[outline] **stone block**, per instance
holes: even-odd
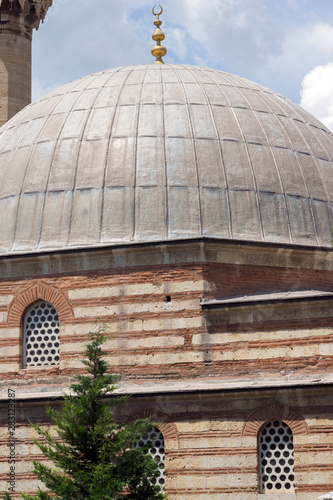
[[[178,422],[177,426],[179,433],[183,433],[183,432],[187,433],[192,432],[205,432],[210,431],[211,427],[211,425],[209,421],[202,420],[204,421],[190,421]]]

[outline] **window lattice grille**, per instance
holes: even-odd
[[[162,434],[157,428],[153,428],[148,434],[144,436],[136,443],[135,448],[139,448],[145,445],[149,442],[151,443],[151,447],[149,450],[149,454],[158,462],[159,466],[159,476],[157,480],[153,480],[153,484],[159,483],[158,484],[163,487],[165,483],[165,458],[164,439]]]
[[[52,305],[44,301],[40,301],[30,307],[25,316],[24,323],[24,368],[30,367],[55,365],[59,364],[59,320],[57,311]]]
[[[259,437],[259,447],[260,479],[260,488],[262,493],[273,493],[287,491],[294,492],[294,467],[293,444],[293,437],[292,432],[288,425],[281,421],[275,420],[266,424],[261,431]]]

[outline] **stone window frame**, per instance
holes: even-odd
[[[293,434],[290,426],[280,419],[272,419],[263,424],[258,432],[257,441],[258,472],[259,486],[259,493],[264,495],[294,493],[295,489],[294,452]],[[270,442],[265,442],[268,438]]]
[[[292,431],[294,439],[294,449],[295,447],[295,437],[301,435],[308,435],[309,431],[307,423],[304,417],[295,409],[290,407],[280,400],[274,400],[269,403],[264,404],[254,408],[245,421],[243,425],[242,436],[247,442],[247,438],[251,438],[253,441],[253,446],[257,448],[258,433],[264,424],[273,419],[281,420],[287,424]],[[265,494],[258,493],[259,497],[264,499],[271,497],[271,493]],[[260,485],[259,470],[257,470],[258,484],[258,492],[260,491]],[[296,498],[294,493],[290,493],[287,498]],[[295,476],[295,487],[297,487],[297,473]],[[281,495],[286,495],[286,493],[281,493]]]
[[[40,299],[29,306],[26,310],[22,319],[22,369],[41,368],[49,368],[59,366],[60,361],[59,354],[60,350],[59,335],[60,331],[59,326],[59,314],[55,306],[47,301]],[[43,315],[43,311],[46,311],[46,316]],[[30,326],[32,323],[32,329]]]
[[[59,315],[60,337],[60,343],[61,341],[61,329],[63,324],[70,323],[75,319],[73,309],[66,294],[60,289],[52,285],[50,285],[43,280],[34,280],[29,286],[15,296],[10,305],[8,311],[7,326],[11,328],[17,328],[20,338],[20,356],[19,361],[20,369],[24,369],[23,366],[23,335],[24,319],[26,311],[36,302],[40,300],[43,300],[53,305],[56,309]],[[49,367],[44,366],[44,369],[54,369],[56,365],[52,365]]]
[[[155,423],[155,427],[160,431],[164,439],[165,467],[164,469],[165,473],[164,480],[165,478],[165,484],[164,488],[167,493],[168,487],[168,471],[168,453],[175,450],[179,450],[179,435],[177,427],[175,423],[170,419],[168,415],[155,409],[148,407],[147,408],[139,410],[131,414],[127,419],[127,421],[132,421],[138,419],[149,419]]]
[[[154,426],[148,433],[147,436],[141,436],[134,448],[139,448],[144,445],[151,441],[152,445],[151,449],[147,453],[154,458],[158,463],[162,463],[163,467],[159,467],[160,471],[160,475],[157,481],[161,488],[165,489],[165,479],[166,475],[165,470],[165,440],[163,434],[158,426]],[[157,444],[159,439],[162,441],[162,446],[156,446],[156,442]],[[154,438],[153,434],[157,434],[158,435]],[[152,484],[156,484],[155,482]],[[159,434],[161,437],[160,439]]]

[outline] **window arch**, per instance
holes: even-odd
[[[41,366],[50,366],[59,364],[59,317],[56,308],[51,304],[43,300],[40,300],[29,307],[24,316],[23,333],[23,368],[27,368]]]
[[[285,422],[275,419],[265,424],[259,432],[258,437],[260,489],[260,493],[294,492],[294,458],[293,435],[291,429]]]
[[[144,446],[149,442],[151,443],[151,447],[148,452],[157,462],[159,466],[159,477],[153,481],[153,485],[157,483],[163,488],[165,484],[165,455],[164,438],[160,430],[157,427],[153,428],[135,444],[134,448],[139,448]]]

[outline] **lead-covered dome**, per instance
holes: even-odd
[[[175,65],[152,65],[118,68],[91,75],[68,84],[29,105],[0,129],[0,248],[2,254],[35,253],[42,251],[207,237],[330,247],[330,228],[333,224],[333,136],[321,123],[295,104],[272,91],[240,77],[209,69]]]

